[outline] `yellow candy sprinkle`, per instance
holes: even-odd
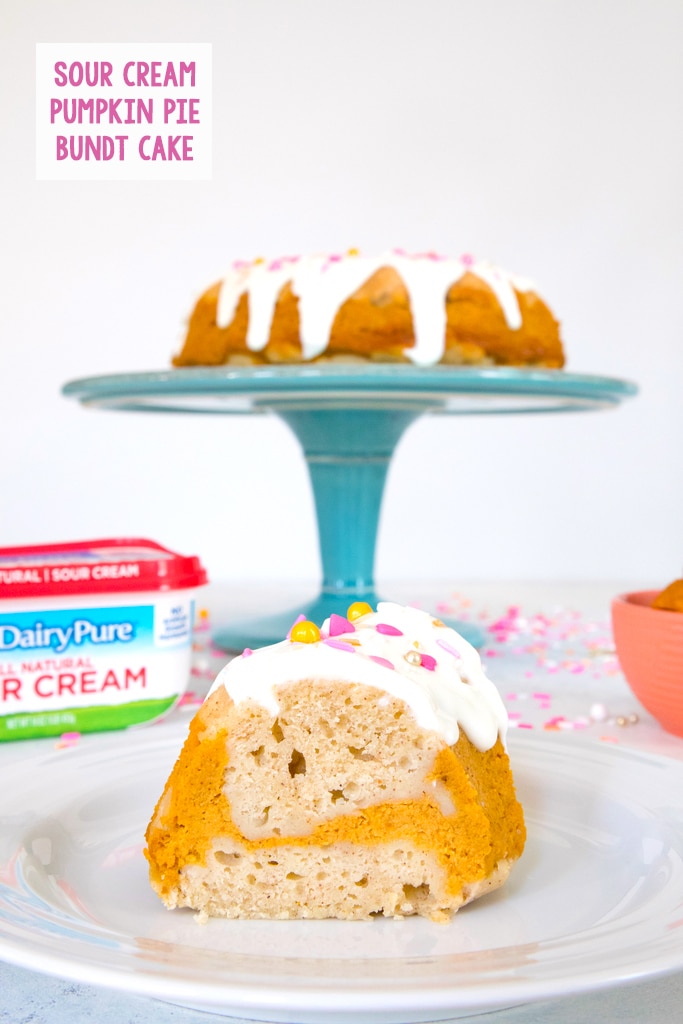
[[[290,639],[293,642],[306,643],[314,643],[320,640],[320,631],[316,624],[310,621],[306,620],[295,624],[292,628],[290,634]]]
[[[347,255],[352,256],[358,256],[359,254],[359,249],[357,248],[351,248],[347,250]]]
[[[349,607],[347,611],[346,617],[348,621],[352,622],[360,617],[373,612],[372,606],[366,602],[354,602]]]

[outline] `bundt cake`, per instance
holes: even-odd
[[[184,345],[173,361],[175,366],[247,365],[269,363],[295,363],[327,360],[405,362],[425,367],[437,364],[530,366],[560,368],[565,364],[558,322],[530,282],[466,255],[452,260],[433,253],[410,255],[398,249],[373,259],[351,251],[347,254],[236,262],[224,278],[201,295],[191,315]]]
[[[146,834],[151,884],[168,908],[190,907],[204,915],[234,918],[335,918],[358,920],[381,914],[394,917],[416,914],[444,921],[463,904],[501,885],[524,848],[525,828],[505,747],[506,713],[498,692],[483,671],[478,654],[462,637],[426,612],[382,602],[375,613],[364,604],[351,605],[346,618],[334,615],[320,628],[307,621],[296,623],[285,641],[238,656],[223,669],[190,726],[189,735],[154,812]]]

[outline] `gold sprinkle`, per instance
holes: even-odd
[[[347,610],[346,617],[348,621],[352,622],[361,617],[372,612],[372,608],[370,604],[366,602],[362,602],[355,602],[350,605]]]
[[[405,660],[410,664],[414,666],[419,666],[422,664],[422,660],[421,656],[419,652],[415,650],[408,650],[404,656]]]

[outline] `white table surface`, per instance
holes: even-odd
[[[649,589],[652,581],[626,582],[617,583],[563,584],[540,583],[395,585],[383,588],[387,598],[417,603],[443,616],[471,619],[485,628],[490,639],[482,648],[482,658],[506,700],[513,728],[541,730],[547,735],[574,729],[591,741],[651,752],[683,760],[683,740],[664,732],[631,694],[614,655],[609,621],[611,597],[627,589]],[[0,962],[0,1024],[157,1024],[192,1024],[224,1018],[38,973]],[[683,1002],[683,943],[680,972],[602,991],[498,1011],[485,1016],[494,1024],[577,1024],[590,1021],[648,1024],[668,1024],[679,1019]],[[202,597],[210,625],[223,625],[232,616],[263,614],[293,606],[308,594],[279,588],[264,592],[252,587],[212,585]],[[173,715],[190,718],[222,660],[211,647],[209,628],[197,632],[195,661],[188,702]],[[0,774],[7,785],[14,761],[26,757],[26,742],[0,744]],[[55,746],[56,739],[27,742]]]

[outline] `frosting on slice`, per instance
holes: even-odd
[[[218,674],[210,693],[222,685],[236,704],[252,699],[276,716],[279,712],[277,687],[301,681],[321,681],[365,684],[401,700],[410,707],[419,726],[439,733],[449,745],[457,742],[460,727],[480,751],[490,750],[499,736],[504,742],[507,726],[507,713],[497,689],[485,674],[477,651],[457,632],[422,610],[381,601],[376,610],[354,620],[349,631],[340,634],[335,623],[334,636],[330,636],[329,621],[322,626],[319,640],[307,642],[286,641],[250,652],[249,656],[235,658]]]

